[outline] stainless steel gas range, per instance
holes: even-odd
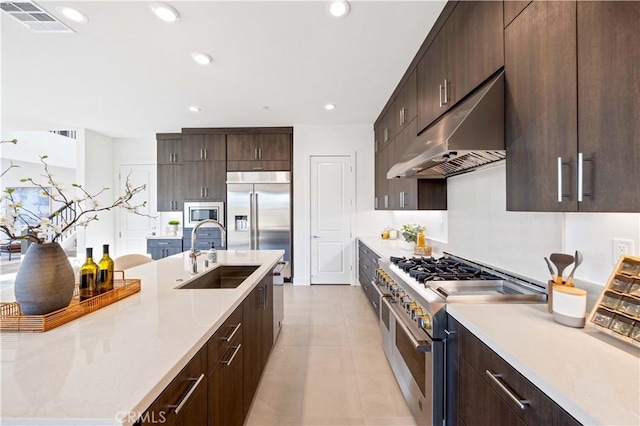
[[[447,359],[451,359],[452,342],[447,327],[446,304],[451,303],[544,303],[546,299],[545,286],[520,277],[446,253],[442,258],[422,257],[392,257],[388,260],[381,258],[373,283],[380,296],[379,318],[384,350],[411,411],[419,424],[432,425],[446,425],[448,407],[455,393],[453,389],[447,389],[446,373]]]

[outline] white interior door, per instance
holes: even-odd
[[[116,251],[116,256],[133,253],[146,254],[147,250],[146,237],[151,234],[152,230],[156,226],[156,222],[153,218],[132,213],[125,209],[118,209],[120,212],[120,220]],[[119,169],[119,193],[124,194],[124,189],[127,177],[132,187],[137,187],[142,185],[146,185],[146,190],[135,195],[129,203],[133,205],[139,205],[146,201],[146,207],[141,207],[138,211],[143,214],[148,215],[157,213],[151,211],[151,204],[155,205],[155,197],[156,189],[154,183],[155,169],[155,165],[121,165]]]
[[[350,284],[352,275],[351,230],[352,204],[352,184],[351,159],[347,156],[315,157],[311,158],[311,263],[311,284]]]

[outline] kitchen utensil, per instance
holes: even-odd
[[[577,268],[581,264],[583,260],[583,256],[582,253],[576,250],[575,255],[573,268],[567,280],[566,285],[571,286],[573,286],[573,281],[572,283],[574,273]]]
[[[548,267],[548,269],[551,275],[554,282],[557,280],[557,276],[556,275],[551,264],[551,263],[547,257],[544,257],[544,259]]]
[[[562,286],[563,282],[563,272],[565,268],[574,262],[574,257],[570,255],[566,254],[558,253],[551,253],[550,258],[551,262],[556,266],[557,272],[556,283]]]

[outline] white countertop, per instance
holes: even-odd
[[[147,238],[145,239],[175,239],[182,240],[182,235],[175,235],[177,236],[169,235],[150,235],[145,237]]]
[[[405,242],[403,239],[389,240],[384,240],[378,236],[376,237],[359,237],[357,238],[365,244],[377,254],[381,257],[389,259],[389,257],[394,256],[400,257],[401,256],[409,257],[414,256],[413,249],[408,249]],[[440,256],[443,254],[434,251],[434,255]]]
[[[583,329],[572,328],[556,323],[548,312],[545,305],[489,304],[479,305],[449,304],[446,311],[575,418],[585,425],[640,425],[640,350],[603,334],[588,326]]]
[[[283,255],[284,251],[218,251],[218,264],[243,264],[262,265],[237,289],[178,290],[176,279],[190,280],[188,253],[183,253],[127,270],[127,278],[141,278],[140,292],[72,322],[44,333],[1,333],[0,338],[0,361],[1,371],[0,394],[0,423],[7,424],[65,424],[130,424],[129,412],[142,413],[214,333],[217,329]],[[204,255],[199,257],[199,271],[203,270]]]

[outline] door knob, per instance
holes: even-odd
[[[317,235],[313,235],[312,238],[314,239],[318,239],[321,237]]]

